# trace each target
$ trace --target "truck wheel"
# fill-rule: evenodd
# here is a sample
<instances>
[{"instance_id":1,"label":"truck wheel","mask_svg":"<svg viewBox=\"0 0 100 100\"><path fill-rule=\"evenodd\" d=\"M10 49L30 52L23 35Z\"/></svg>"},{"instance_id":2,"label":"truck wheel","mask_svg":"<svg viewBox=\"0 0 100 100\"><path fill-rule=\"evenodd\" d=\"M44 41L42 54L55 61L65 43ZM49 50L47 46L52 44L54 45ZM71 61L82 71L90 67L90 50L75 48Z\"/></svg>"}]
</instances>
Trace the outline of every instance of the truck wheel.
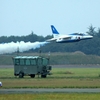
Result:
<instances>
[{"instance_id":1,"label":"truck wheel","mask_svg":"<svg viewBox=\"0 0 100 100\"><path fill-rule=\"evenodd\" d=\"M35 77L35 74L32 74L30 75L32 79L33 78Z\"/></svg>"},{"instance_id":2,"label":"truck wheel","mask_svg":"<svg viewBox=\"0 0 100 100\"><path fill-rule=\"evenodd\" d=\"M23 78L24 74L25 73L21 72L19 74L19 78Z\"/></svg>"},{"instance_id":3,"label":"truck wheel","mask_svg":"<svg viewBox=\"0 0 100 100\"><path fill-rule=\"evenodd\" d=\"M46 78L46 75L41 75L41 78Z\"/></svg>"}]
</instances>

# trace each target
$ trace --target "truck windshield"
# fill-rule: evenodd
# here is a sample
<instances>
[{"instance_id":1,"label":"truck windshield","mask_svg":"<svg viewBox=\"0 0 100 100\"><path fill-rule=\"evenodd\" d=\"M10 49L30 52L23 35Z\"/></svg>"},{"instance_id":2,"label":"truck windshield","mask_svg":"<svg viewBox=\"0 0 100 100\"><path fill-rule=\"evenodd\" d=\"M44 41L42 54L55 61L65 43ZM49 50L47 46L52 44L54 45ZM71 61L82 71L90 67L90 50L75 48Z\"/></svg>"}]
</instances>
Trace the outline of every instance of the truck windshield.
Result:
<instances>
[{"instance_id":1,"label":"truck windshield","mask_svg":"<svg viewBox=\"0 0 100 100\"><path fill-rule=\"evenodd\" d=\"M44 66L48 65L48 61L49 63L48 59L43 58L43 65L46 65Z\"/></svg>"}]
</instances>

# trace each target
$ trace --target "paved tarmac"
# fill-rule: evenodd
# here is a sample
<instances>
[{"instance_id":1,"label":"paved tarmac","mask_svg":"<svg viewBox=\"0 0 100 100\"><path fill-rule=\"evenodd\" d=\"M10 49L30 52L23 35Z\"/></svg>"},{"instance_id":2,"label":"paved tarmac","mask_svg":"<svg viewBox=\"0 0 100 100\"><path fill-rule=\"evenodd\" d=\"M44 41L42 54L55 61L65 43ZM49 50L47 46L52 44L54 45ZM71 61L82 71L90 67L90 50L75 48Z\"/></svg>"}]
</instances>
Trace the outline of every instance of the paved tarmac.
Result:
<instances>
[{"instance_id":1,"label":"paved tarmac","mask_svg":"<svg viewBox=\"0 0 100 100\"><path fill-rule=\"evenodd\" d=\"M74 88L75 89L71 88L73 89L69 88L63 89L59 88L53 89L44 88L41 88L37 89L0 89L0 94L6 94L19 93L100 93L100 88L85 88L83 89L81 88L82 89Z\"/></svg>"}]
</instances>

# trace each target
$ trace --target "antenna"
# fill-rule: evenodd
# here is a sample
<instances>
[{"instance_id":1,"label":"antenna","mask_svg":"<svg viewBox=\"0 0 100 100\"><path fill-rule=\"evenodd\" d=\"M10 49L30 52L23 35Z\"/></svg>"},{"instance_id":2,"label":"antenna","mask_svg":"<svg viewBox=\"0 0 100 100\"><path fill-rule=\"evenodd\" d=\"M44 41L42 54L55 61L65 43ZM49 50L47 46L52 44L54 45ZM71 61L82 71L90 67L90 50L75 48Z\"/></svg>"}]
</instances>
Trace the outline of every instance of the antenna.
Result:
<instances>
[{"instance_id":1,"label":"antenna","mask_svg":"<svg viewBox=\"0 0 100 100\"><path fill-rule=\"evenodd\" d=\"M41 52L43 51L39 50L39 56L41 56Z\"/></svg>"},{"instance_id":2,"label":"antenna","mask_svg":"<svg viewBox=\"0 0 100 100\"><path fill-rule=\"evenodd\" d=\"M50 50L48 53L48 57L50 58Z\"/></svg>"},{"instance_id":3,"label":"antenna","mask_svg":"<svg viewBox=\"0 0 100 100\"><path fill-rule=\"evenodd\" d=\"M17 57L19 54L19 47L17 47Z\"/></svg>"}]
</instances>

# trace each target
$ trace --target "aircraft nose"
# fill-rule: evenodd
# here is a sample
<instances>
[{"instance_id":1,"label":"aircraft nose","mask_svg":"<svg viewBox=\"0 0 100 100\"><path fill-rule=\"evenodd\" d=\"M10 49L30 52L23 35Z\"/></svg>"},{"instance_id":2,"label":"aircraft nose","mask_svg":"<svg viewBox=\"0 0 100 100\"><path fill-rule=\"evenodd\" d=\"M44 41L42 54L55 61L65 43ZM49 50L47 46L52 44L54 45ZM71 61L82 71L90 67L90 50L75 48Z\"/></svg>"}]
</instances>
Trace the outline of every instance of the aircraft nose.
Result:
<instances>
[{"instance_id":1,"label":"aircraft nose","mask_svg":"<svg viewBox=\"0 0 100 100\"><path fill-rule=\"evenodd\" d=\"M90 38L93 38L93 36L90 36Z\"/></svg>"},{"instance_id":2,"label":"aircraft nose","mask_svg":"<svg viewBox=\"0 0 100 100\"><path fill-rule=\"evenodd\" d=\"M92 36L87 36L88 39L92 39L94 37Z\"/></svg>"}]
</instances>

